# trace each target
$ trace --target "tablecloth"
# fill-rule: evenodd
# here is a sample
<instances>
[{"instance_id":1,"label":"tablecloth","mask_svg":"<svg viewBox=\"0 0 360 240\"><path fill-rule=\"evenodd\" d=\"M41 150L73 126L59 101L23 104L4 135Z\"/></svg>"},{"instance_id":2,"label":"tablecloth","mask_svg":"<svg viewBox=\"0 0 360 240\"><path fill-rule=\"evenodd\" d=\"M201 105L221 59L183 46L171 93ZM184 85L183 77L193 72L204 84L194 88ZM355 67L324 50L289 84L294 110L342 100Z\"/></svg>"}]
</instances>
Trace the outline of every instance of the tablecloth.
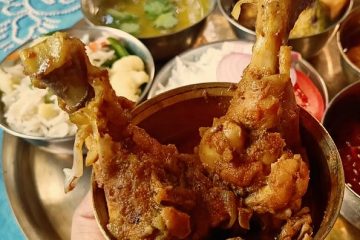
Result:
<instances>
[{"instance_id":1,"label":"tablecloth","mask_svg":"<svg viewBox=\"0 0 360 240\"><path fill-rule=\"evenodd\" d=\"M0 0L0 61L13 50L25 42L35 37L55 30L67 28L71 26L81 19L82 15L80 9L80 0Z\"/></svg>"},{"instance_id":2,"label":"tablecloth","mask_svg":"<svg viewBox=\"0 0 360 240\"><path fill-rule=\"evenodd\" d=\"M80 9L80 0L0 0L0 61L2 61L6 56L25 42L40 35L56 30L70 27L80 20L82 16ZM9 204L4 184L3 176L2 161L0 161L0 240L18 240L26 239L17 224ZM2 143L3 139L3 135L0 130L0 142ZM0 147L0 157L3 154Z\"/></svg>"}]
</instances>

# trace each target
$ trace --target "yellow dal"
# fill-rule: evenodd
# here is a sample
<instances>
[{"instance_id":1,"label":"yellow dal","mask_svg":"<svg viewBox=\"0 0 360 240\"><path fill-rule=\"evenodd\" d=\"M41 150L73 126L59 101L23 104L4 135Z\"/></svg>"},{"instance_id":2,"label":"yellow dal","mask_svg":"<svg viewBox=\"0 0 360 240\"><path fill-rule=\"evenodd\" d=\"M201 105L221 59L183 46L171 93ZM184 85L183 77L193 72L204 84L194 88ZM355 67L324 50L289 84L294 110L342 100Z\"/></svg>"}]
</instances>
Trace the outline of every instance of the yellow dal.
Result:
<instances>
[{"instance_id":1,"label":"yellow dal","mask_svg":"<svg viewBox=\"0 0 360 240\"><path fill-rule=\"evenodd\" d=\"M116 1L116 4L110 7L109 4L104 4L104 10L111 8L115 9L119 11L125 11L131 13L135 15L139 18L138 22L140 26L139 33L135 36L145 38L168 34L179 31L189 26L194 24L202 19L208 12L210 7L209 5L210 1L208 0L174 0L173 2L176 7L176 18L179 20L176 26L170 29L158 29L153 26L153 21L149 19L144 11L144 5L147 0L123 0L119 1Z\"/></svg>"}]
</instances>

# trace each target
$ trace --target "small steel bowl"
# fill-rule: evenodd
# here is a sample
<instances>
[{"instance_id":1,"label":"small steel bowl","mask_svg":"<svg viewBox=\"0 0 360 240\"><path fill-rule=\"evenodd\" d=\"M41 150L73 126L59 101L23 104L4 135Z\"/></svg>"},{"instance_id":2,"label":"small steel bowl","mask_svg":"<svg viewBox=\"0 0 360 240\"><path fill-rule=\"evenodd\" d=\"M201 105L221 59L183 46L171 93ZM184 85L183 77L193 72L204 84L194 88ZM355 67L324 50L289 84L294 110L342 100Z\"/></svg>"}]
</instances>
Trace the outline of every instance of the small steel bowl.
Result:
<instances>
[{"instance_id":1,"label":"small steel bowl","mask_svg":"<svg viewBox=\"0 0 360 240\"><path fill-rule=\"evenodd\" d=\"M208 0L209 4L209 8L207 13L197 22L190 26L182 30L169 34L151 37L138 37L148 48L156 61L165 61L175 56L185 50L189 48L193 45L205 26L207 16L215 9L216 4L216 0ZM104 25L100 18L97 14L99 11L100 5L102 1L96 0L81 0L81 6L82 12L87 22L91 25Z\"/></svg>"},{"instance_id":2,"label":"small steel bowl","mask_svg":"<svg viewBox=\"0 0 360 240\"><path fill-rule=\"evenodd\" d=\"M342 90L332 99L330 103L322 121L324 126L329 132L330 135L334 136L334 130L339 128L338 124L346 112L348 115L350 110L350 114L355 113L354 109L358 108L360 103L360 81L357 82L353 83ZM343 204L341 208L341 213L344 217L346 219L357 228L360 229L360 195L358 194L352 189L347 185L345 187L344 199ZM346 121L342 124L346 125Z\"/></svg>"},{"instance_id":3,"label":"small steel bowl","mask_svg":"<svg viewBox=\"0 0 360 240\"><path fill-rule=\"evenodd\" d=\"M323 32L313 35L304 37L296 38L292 38L288 40L289 45L293 47L293 51L294 50L301 53L304 58L309 58L319 53L320 51L332 37L336 32L338 28L338 24L348 15L352 8L354 0L349 0L346 8L343 12L338 18L336 22L327 27ZM255 33L254 31L243 26L230 16L231 11L233 6L234 0L217 0L218 5L221 12L230 24L231 27L234 32L240 39L244 39L250 41L255 41Z\"/></svg>"},{"instance_id":4,"label":"small steel bowl","mask_svg":"<svg viewBox=\"0 0 360 240\"><path fill-rule=\"evenodd\" d=\"M163 144L171 143L176 145L181 153L192 153L194 146L198 145L200 139L198 127L211 126L214 117L224 116L234 91L230 83L205 83L203 84L189 85L166 92L146 101L133 110L133 123L144 129L153 137ZM333 227L339 213L343 197L344 187L344 177L340 158L335 145L329 135L319 122L305 111L300 110L301 133L303 142L308 154L311 174L309 187L303 202L310 207L314 225L314 239L324 239ZM106 239L113 239L107 229L108 217L107 207L103 189L98 187L93 177L92 188L93 202L97 221Z\"/></svg>"},{"instance_id":5,"label":"small steel bowl","mask_svg":"<svg viewBox=\"0 0 360 240\"><path fill-rule=\"evenodd\" d=\"M100 37L104 37L111 36L122 40L126 48L143 59L147 73L149 74L150 80L144 89L139 99L139 102L145 99L153 80L155 72L155 65L151 54L147 48L137 39L128 33L118 30L106 27L95 27L73 28L63 30L67 32L72 36L79 38L81 38L85 35L89 36L90 41L94 40ZM19 137L47 151L55 153L60 153L73 154L73 150L74 136L70 136L58 138L53 138L37 136L31 136L11 129L4 116L4 105L1 101L0 106L0 127L9 134ZM6 57L3 62L0 63L0 67L13 65L18 63L19 60L15 62ZM28 46L32 42L29 41L15 51Z\"/></svg>"},{"instance_id":6,"label":"small steel bowl","mask_svg":"<svg viewBox=\"0 0 360 240\"><path fill-rule=\"evenodd\" d=\"M337 45L339 49L340 55L341 65L344 73L345 73L348 83L356 82L356 81L360 80L360 67L356 66L348 57L345 52L346 52L349 42L354 40L355 37L359 37L360 27L360 7L357 7L350 12L350 13L341 24L339 30L337 34ZM354 37L354 34L358 34L356 35Z\"/></svg>"}]
</instances>

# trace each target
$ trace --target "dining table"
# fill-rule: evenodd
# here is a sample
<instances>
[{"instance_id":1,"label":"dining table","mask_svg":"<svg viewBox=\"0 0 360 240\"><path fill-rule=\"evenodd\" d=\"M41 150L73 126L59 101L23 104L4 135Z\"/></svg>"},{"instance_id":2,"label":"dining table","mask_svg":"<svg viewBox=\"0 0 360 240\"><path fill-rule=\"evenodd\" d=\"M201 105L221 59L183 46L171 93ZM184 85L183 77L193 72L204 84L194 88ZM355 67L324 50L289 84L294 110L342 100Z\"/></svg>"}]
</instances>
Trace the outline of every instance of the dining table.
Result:
<instances>
[{"instance_id":1,"label":"dining table","mask_svg":"<svg viewBox=\"0 0 360 240\"><path fill-rule=\"evenodd\" d=\"M79 0L0 0L0 63L10 53L26 42L41 35L58 30L66 29L75 25L85 25L89 24L83 18ZM327 86L330 99L341 89L348 84L342 72L334 35L319 54L307 60L311 63L323 78ZM13 212L8 196L4 181L4 176L9 173L3 167L3 161L0 161L0 239L5 240L13 240L32 239L25 235L25 234ZM204 29L200 35L194 46L195 47L211 42L233 39L236 39L236 35L232 31L228 23L217 7L208 18ZM327 240L349 239L350 240L360 239L360 230L356 229L340 215L335 225ZM13 138L0 131L0 141L3 146L0 150L0 156L3 156L4 148L7 145L3 142ZM32 198L27 200L31 202ZM356 0L357 4L360 2Z\"/></svg>"}]
</instances>

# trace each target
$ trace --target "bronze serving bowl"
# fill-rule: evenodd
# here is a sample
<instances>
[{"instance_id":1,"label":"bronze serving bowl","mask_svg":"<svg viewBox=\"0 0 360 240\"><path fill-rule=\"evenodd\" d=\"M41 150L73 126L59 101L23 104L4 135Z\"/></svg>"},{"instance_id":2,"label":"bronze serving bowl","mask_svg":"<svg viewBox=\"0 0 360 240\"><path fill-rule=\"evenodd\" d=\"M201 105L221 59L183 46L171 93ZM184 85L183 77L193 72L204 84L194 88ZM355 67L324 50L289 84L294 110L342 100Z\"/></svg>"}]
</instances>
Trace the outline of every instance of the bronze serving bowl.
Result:
<instances>
[{"instance_id":1,"label":"bronze serving bowl","mask_svg":"<svg viewBox=\"0 0 360 240\"><path fill-rule=\"evenodd\" d=\"M345 73L348 83L352 83L360 80L360 67L357 66L350 60L346 54L347 46L350 42L359 37L360 27L360 7L356 7L358 8L353 9L340 26L339 30L337 34L337 44L339 49L340 55L341 65L344 73Z\"/></svg>"},{"instance_id":2,"label":"bronze serving bowl","mask_svg":"<svg viewBox=\"0 0 360 240\"><path fill-rule=\"evenodd\" d=\"M205 13L202 19L191 25L179 31L173 33L151 37L138 37L148 48L156 61L165 61L175 56L185 50L189 48L193 45L205 26L207 16L215 9L216 4L216 0L208 0L209 7L207 13ZM82 12L85 18L89 24L94 25L103 25L105 24L101 21L101 17L97 15L101 7L102 0L81 0L81 6Z\"/></svg>"},{"instance_id":3,"label":"bronze serving bowl","mask_svg":"<svg viewBox=\"0 0 360 240\"><path fill-rule=\"evenodd\" d=\"M329 104L328 108L326 111L322 122L325 127L329 132L331 136L333 136L336 142L336 130L340 128L339 123L341 123L344 118L341 117L350 116L356 118L359 113L358 109L360 104L360 80L348 86L339 92L332 100ZM360 229L360 194L356 193L348 184L345 185L344 200L341 209L341 213L344 217L346 219L357 228ZM343 126L347 126L344 128L348 128L347 122L343 122Z\"/></svg>"},{"instance_id":4,"label":"bronze serving bowl","mask_svg":"<svg viewBox=\"0 0 360 240\"><path fill-rule=\"evenodd\" d=\"M211 126L213 118L224 115L227 109L233 93L232 85L228 83L206 83L181 87L156 96L137 106L133 112L133 122L144 129L153 137L164 144L169 143L175 144L181 152L192 153L194 147L199 143L200 137L198 131L199 127ZM304 203L311 208L314 227L314 239L324 239L333 227L339 213L343 197L344 187L344 177L340 158L334 143L321 124L305 111L301 109L300 114L302 140L308 154L311 174L309 187L304 199ZM113 239L107 230L108 216L107 207L103 190L93 181L92 186L93 201L96 219L106 239Z\"/></svg>"},{"instance_id":5,"label":"bronze serving bowl","mask_svg":"<svg viewBox=\"0 0 360 240\"><path fill-rule=\"evenodd\" d=\"M347 5L336 21L329 26L322 32L309 36L294 38L289 39L288 44L293 47L293 50L301 53L304 58L309 58L316 55L327 43L333 36L336 32L340 23L342 22L352 9L353 3L354 0L348 0ZM218 5L224 17L226 18L235 34L241 39L245 39L251 41L255 41L255 31L252 30L240 24L234 19L231 16L231 10L233 6L234 0L217 0Z\"/></svg>"}]
</instances>

